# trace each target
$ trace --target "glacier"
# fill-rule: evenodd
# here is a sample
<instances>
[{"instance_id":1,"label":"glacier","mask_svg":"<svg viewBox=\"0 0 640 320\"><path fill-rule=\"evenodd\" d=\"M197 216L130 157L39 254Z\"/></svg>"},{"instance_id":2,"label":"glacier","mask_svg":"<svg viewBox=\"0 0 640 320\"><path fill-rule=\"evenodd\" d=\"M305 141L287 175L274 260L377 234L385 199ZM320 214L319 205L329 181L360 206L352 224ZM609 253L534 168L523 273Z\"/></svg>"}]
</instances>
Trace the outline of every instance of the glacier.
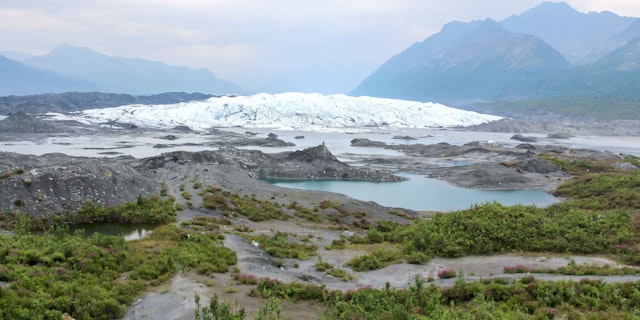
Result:
<instances>
[{"instance_id":1,"label":"glacier","mask_svg":"<svg viewBox=\"0 0 640 320\"><path fill-rule=\"evenodd\" d=\"M216 97L205 100L163 105L128 105L111 108L86 110L66 115L52 115L59 120L74 120L89 124L120 123L131 123L140 127L159 128L170 128L180 125L185 125L195 130L205 130L214 127L288 128L310 130L324 128L391 127L440 128L475 125L501 119L500 117L462 110L435 103L368 97L353 97L339 94L335 95L324 95L313 93L281 93L279 94L258 94L250 96L228 96Z\"/></svg>"}]
</instances>

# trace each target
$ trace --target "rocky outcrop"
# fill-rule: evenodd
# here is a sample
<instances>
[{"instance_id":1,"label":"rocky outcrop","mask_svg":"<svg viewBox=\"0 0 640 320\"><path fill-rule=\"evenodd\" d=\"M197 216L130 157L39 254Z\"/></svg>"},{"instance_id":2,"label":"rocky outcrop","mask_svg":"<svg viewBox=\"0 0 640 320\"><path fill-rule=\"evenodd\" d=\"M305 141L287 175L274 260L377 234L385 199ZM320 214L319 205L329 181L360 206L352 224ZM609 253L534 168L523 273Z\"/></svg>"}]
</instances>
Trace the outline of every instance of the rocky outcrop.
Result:
<instances>
[{"instance_id":1,"label":"rocky outcrop","mask_svg":"<svg viewBox=\"0 0 640 320\"><path fill-rule=\"evenodd\" d=\"M0 210L17 210L39 214L44 214L68 210L74 211L84 202L89 200L109 206L135 200L138 195L146 196L160 191L160 183L146 177L130 165L132 158L124 157L111 159L103 158L94 158L72 157L60 154L50 154L39 156L22 155L10 153L1 153L2 162L0 166L1 172L10 173L0 180Z\"/></svg>"},{"instance_id":2,"label":"rocky outcrop","mask_svg":"<svg viewBox=\"0 0 640 320\"><path fill-rule=\"evenodd\" d=\"M614 168L614 169L626 171L633 171L640 170L638 167L628 162L615 162L610 165Z\"/></svg>"},{"instance_id":3,"label":"rocky outcrop","mask_svg":"<svg viewBox=\"0 0 640 320\"><path fill-rule=\"evenodd\" d=\"M520 134L515 134L509 139L525 142L537 142L537 137L529 136L524 136Z\"/></svg>"},{"instance_id":4,"label":"rocky outcrop","mask_svg":"<svg viewBox=\"0 0 640 320\"><path fill-rule=\"evenodd\" d=\"M374 147L400 151L409 156L420 157L432 157L437 158L458 156L470 153L495 153L503 155L517 155L522 153L520 151L503 147L497 143L475 141L467 143L462 146L453 145L445 142L427 145L418 143L414 144L399 144L401 145L389 144L378 141L372 141L363 137L362 139L353 139L350 145L361 147Z\"/></svg>"},{"instance_id":5,"label":"rocky outcrop","mask_svg":"<svg viewBox=\"0 0 640 320\"><path fill-rule=\"evenodd\" d=\"M216 145L228 146L232 145L237 147L242 146L249 146L272 147L286 147L295 146L295 143L287 142L281 139L279 139L277 135L273 133L269 133L266 139L262 139L254 138L252 134L248 134L250 137L237 137L223 141L219 141Z\"/></svg>"},{"instance_id":6,"label":"rocky outcrop","mask_svg":"<svg viewBox=\"0 0 640 320\"><path fill-rule=\"evenodd\" d=\"M377 181L400 181L405 179L383 171L373 170L362 167L352 167L339 161L324 145L313 147L298 151L269 154L254 150L244 150L229 146L223 147L216 151L186 152L178 151L140 160L140 166L150 170L164 167L167 162L176 163L187 165L191 163L208 163L214 165L223 165L232 166L250 173L255 178L264 179L268 178L302 180L312 179L337 180L347 179L352 180Z\"/></svg>"},{"instance_id":7,"label":"rocky outcrop","mask_svg":"<svg viewBox=\"0 0 640 320\"><path fill-rule=\"evenodd\" d=\"M497 164L483 164L477 165L434 169L429 177L445 180L454 185L465 188L492 190L509 190L538 188L548 190L552 190L560 184L558 178L566 178L567 176L563 171L555 171L551 174L543 174L535 172L528 172L523 169L517 167L513 167Z\"/></svg>"},{"instance_id":8,"label":"rocky outcrop","mask_svg":"<svg viewBox=\"0 0 640 320\"><path fill-rule=\"evenodd\" d=\"M328 162L335 162L339 163L338 159L333 155L325 145L320 145L315 147L295 151L288 154L287 159L291 161L301 161L310 163L313 162L327 163Z\"/></svg>"},{"instance_id":9,"label":"rocky outcrop","mask_svg":"<svg viewBox=\"0 0 640 320\"><path fill-rule=\"evenodd\" d=\"M498 120L489 122L478 125L470 126L462 128L466 131L485 132L494 132L517 133L547 132L556 127L555 125L544 123L540 123L505 118Z\"/></svg>"},{"instance_id":10,"label":"rocky outcrop","mask_svg":"<svg viewBox=\"0 0 640 320\"><path fill-rule=\"evenodd\" d=\"M37 119L21 111L19 111L0 121L0 132L15 133L59 133L65 131L45 121Z\"/></svg>"},{"instance_id":11,"label":"rocky outcrop","mask_svg":"<svg viewBox=\"0 0 640 320\"><path fill-rule=\"evenodd\" d=\"M379 147L384 148L388 146L386 143L377 141L373 141L369 139L365 138L357 138L351 140L351 146L362 147Z\"/></svg>"},{"instance_id":12,"label":"rocky outcrop","mask_svg":"<svg viewBox=\"0 0 640 320\"><path fill-rule=\"evenodd\" d=\"M417 174L426 174L433 178L441 179L460 187L479 189L517 189L540 188L550 190L557 186L559 179L567 178L567 174L554 164L538 156L538 154L548 153L565 154L570 150L563 146L520 144L515 148L506 147L494 142L473 141L460 146L447 143L440 143L427 145L421 144L410 144L396 145L365 139L352 139L352 146L376 147L400 151L409 157L383 157L362 160L361 164L383 169L392 167L399 171ZM604 156L609 157L612 155L602 155L598 151L590 157ZM582 155L589 152L585 150L574 150Z\"/></svg>"},{"instance_id":13,"label":"rocky outcrop","mask_svg":"<svg viewBox=\"0 0 640 320\"><path fill-rule=\"evenodd\" d=\"M562 169L556 165L546 160L535 157L531 157L523 160L518 164L518 168L524 171L543 174L547 174L562 171Z\"/></svg>"},{"instance_id":14,"label":"rocky outcrop","mask_svg":"<svg viewBox=\"0 0 640 320\"><path fill-rule=\"evenodd\" d=\"M40 214L45 214L67 210L74 211L84 202L88 200L109 206L132 201L139 195L146 196L159 193L162 183L193 171L197 168L213 172L223 172L226 181L241 182L249 189L252 184L260 183L256 179L270 178L287 179L342 179L380 181L399 181L405 179L386 172L359 167L351 167L337 160L325 146L323 145L299 151L271 154L253 150L243 150L232 147L225 147L215 151L189 152L180 151L167 153L158 156L140 159L125 156L113 158L95 158L73 157L60 154L49 154L41 156L34 156L0 152L0 210L18 210ZM161 169L165 172L162 177L155 173Z\"/></svg>"},{"instance_id":15,"label":"rocky outcrop","mask_svg":"<svg viewBox=\"0 0 640 320\"><path fill-rule=\"evenodd\" d=\"M419 139L411 136L395 136L391 139L404 140L417 140Z\"/></svg>"},{"instance_id":16,"label":"rocky outcrop","mask_svg":"<svg viewBox=\"0 0 640 320\"><path fill-rule=\"evenodd\" d=\"M548 135L547 138L552 139L569 139L574 136L573 135L566 133L554 133Z\"/></svg>"}]
</instances>

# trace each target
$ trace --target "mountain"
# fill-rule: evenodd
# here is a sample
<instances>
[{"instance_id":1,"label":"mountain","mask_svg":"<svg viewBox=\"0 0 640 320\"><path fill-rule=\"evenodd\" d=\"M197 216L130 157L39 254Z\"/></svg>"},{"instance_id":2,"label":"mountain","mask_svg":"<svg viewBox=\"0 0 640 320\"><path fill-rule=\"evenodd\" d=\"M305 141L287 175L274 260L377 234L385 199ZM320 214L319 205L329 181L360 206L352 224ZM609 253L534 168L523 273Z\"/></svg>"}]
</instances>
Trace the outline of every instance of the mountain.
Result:
<instances>
[{"instance_id":1,"label":"mountain","mask_svg":"<svg viewBox=\"0 0 640 320\"><path fill-rule=\"evenodd\" d=\"M538 89L544 85L544 89L538 92L544 96L605 96L622 97L632 99L640 99L640 36L625 45L599 61L588 65L574 67L569 71L552 75L546 78L532 81L538 83ZM523 90L529 91L533 84Z\"/></svg>"},{"instance_id":2,"label":"mountain","mask_svg":"<svg viewBox=\"0 0 640 320\"><path fill-rule=\"evenodd\" d=\"M39 120L33 117L22 112L18 112L4 119L0 120L0 132L21 133L57 133L64 131L52 125L48 121Z\"/></svg>"},{"instance_id":3,"label":"mountain","mask_svg":"<svg viewBox=\"0 0 640 320\"><path fill-rule=\"evenodd\" d=\"M517 95L529 94L530 98L518 100L509 100L467 105L464 109L500 115L512 118L540 121L555 121L566 119L582 121L591 119L604 120L623 120L640 119L640 38L639 36L599 61L588 65L576 66L564 71L547 74L510 87L511 92Z\"/></svg>"},{"instance_id":4,"label":"mountain","mask_svg":"<svg viewBox=\"0 0 640 320\"><path fill-rule=\"evenodd\" d=\"M610 12L590 13L583 13L579 12L563 2L556 3L545 2L519 15L512 16L500 22L503 27L515 33L523 33L537 36L564 55L569 62L574 63L579 62L583 64L595 62L597 57L590 55L593 50L606 48L602 44L612 37L626 29L635 22L636 18L622 17Z\"/></svg>"},{"instance_id":5,"label":"mountain","mask_svg":"<svg viewBox=\"0 0 640 320\"><path fill-rule=\"evenodd\" d=\"M631 25L619 33L602 42L598 46L594 48L583 58L581 62L595 62L605 57L609 54L618 49L624 46L640 36L640 19L636 19Z\"/></svg>"},{"instance_id":6,"label":"mountain","mask_svg":"<svg viewBox=\"0 0 640 320\"><path fill-rule=\"evenodd\" d=\"M1 55L9 59L21 62L29 58L33 57L33 55L21 52L8 50L10 51L4 51L0 52L0 56Z\"/></svg>"},{"instance_id":7,"label":"mountain","mask_svg":"<svg viewBox=\"0 0 640 320\"><path fill-rule=\"evenodd\" d=\"M99 91L140 95L179 91L190 92L199 92L213 94L241 94L245 91L238 86L228 81L220 79L206 69L200 69L196 70L185 67L176 67L160 62L108 56L85 48L63 45L56 48L46 55L30 57L23 62L27 65L49 70L59 74L80 78L97 85Z\"/></svg>"},{"instance_id":8,"label":"mountain","mask_svg":"<svg viewBox=\"0 0 640 320\"><path fill-rule=\"evenodd\" d=\"M412 46L388 60L358 86L351 94L428 101L438 101L470 110L507 116L536 114L536 118L547 117L551 114L560 114L570 119L638 119L640 100L640 19L619 16L609 12L582 14L564 3L552 3L546 2L524 13L498 22L488 20L465 23L452 22L444 26L441 31ZM570 64L562 53L568 57L578 64Z\"/></svg>"},{"instance_id":9,"label":"mountain","mask_svg":"<svg viewBox=\"0 0 640 320\"><path fill-rule=\"evenodd\" d=\"M161 127L170 128L180 125L184 125L194 129L206 130L212 127L232 127L236 126L278 128L337 128L390 126L391 127L445 127L474 125L500 119L501 118L448 107L440 104L366 97L351 97L343 95L334 95L326 96L318 94L290 93L272 95L266 94L232 97L226 96L200 101L187 102L169 105L133 105L95 110L86 110L81 112L57 116L57 120L75 120L87 123L101 123L114 121L135 124L141 127Z\"/></svg>"},{"instance_id":10,"label":"mountain","mask_svg":"<svg viewBox=\"0 0 640 320\"><path fill-rule=\"evenodd\" d=\"M48 93L55 93L79 90L88 91L97 90L96 86L86 81L75 79L72 77L59 75L53 72L37 68L27 66L19 62L12 60L0 55L0 95L21 95L47 92Z\"/></svg>"},{"instance_id":11,"label":"mountain","mask_svg":"<svg viewBox=\"0 0 640 320\"><path fill-rule=\"evenodd\" d=\"M136 96L125 94L121 94L94 92L66 92L55 94L46 94L0 97L0 114L12 114L18 112L24 112L34 114L50 112L56 112L63 113L91 109L95 109L113 107L132 104L168 104L198 100L204 100L212 97L211 95L195 93L171 92L147 96Z\"/></svg>"},{"instance_id":12,"label":"mountain","mask_svg":"<svg viewBox=\"0 0 640 320\"><path fill-rule=\"evenodd\" d=\"M509 94L508 87L540 74L570 68L569 64L562 55L537 37L524 34L516 34L507 30L495 21L488 19L469 23L453 22L444 26L440 32L413 46L393 57L367 78L353 91L351 95L365 95L426 101L456 101L484 99L490 100L500 98Z\"/></svg>"}]
</instances>

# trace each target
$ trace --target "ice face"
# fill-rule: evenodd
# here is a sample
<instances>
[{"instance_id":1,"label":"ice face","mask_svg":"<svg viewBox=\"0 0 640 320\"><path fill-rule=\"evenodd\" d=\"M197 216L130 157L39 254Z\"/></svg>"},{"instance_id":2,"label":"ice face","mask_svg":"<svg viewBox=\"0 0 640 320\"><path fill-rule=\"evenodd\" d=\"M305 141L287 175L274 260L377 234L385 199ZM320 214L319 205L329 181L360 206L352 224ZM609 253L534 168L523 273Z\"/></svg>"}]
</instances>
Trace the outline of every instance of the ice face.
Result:
<instances>
[{"instance_id":1,"label":"ice face","mask_svg":"<svg viewBox=\"0 0 640 320\"><path fill-rule=\"evenodd\" d=\"M379 127L445 128L449 127L474 125L500 119L499 117L462 110L436 103L365 97L352 97L344 95L330 95L295 93L272 94L259 94L251 96L218 97L207 100L166 105L129 105L113 108L88 110L70 115L73 119L91 123L101 123L113 121L135 124L142 127L163 128L185 125L197 130L218 127L292 128L297 129L330 128Z\"/></svg>"}]
</instances>

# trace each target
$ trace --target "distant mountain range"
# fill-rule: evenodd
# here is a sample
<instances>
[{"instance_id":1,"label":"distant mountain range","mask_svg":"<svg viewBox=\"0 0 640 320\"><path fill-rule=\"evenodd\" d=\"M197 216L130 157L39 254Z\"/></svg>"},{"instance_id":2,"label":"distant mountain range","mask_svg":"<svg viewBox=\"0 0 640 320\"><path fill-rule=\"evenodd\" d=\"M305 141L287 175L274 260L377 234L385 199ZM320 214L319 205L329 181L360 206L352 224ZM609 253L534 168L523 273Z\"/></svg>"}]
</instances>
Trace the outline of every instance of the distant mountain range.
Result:
<instances>
[{"instance_id":1,"label":"distant mountain range","mask_svg":"<svg viewBox=\"0 0 640 320\"><path fill-rule=\"evenodd\" d=\"M0 95L23 95L43 93L57 93L73 91L94 91L140 95L146 95L177 91L190 92L199 92L209 94L245 94L246 92L236 84L218 78L208 70L173 66L160 62L108 56L85 48L62 45L45 55L26 57L21 63L0 55Z\"/></svg>"},{"instance_id":2,"label":"distant mountain range","mask_svg":"<svg viewBox=\"0 0 640 320\"><path fill-rule=\"evenodd\" d=\"M512 33L493 20L488 19L469 23L452 22L444 26L441 32L423 42L415 44L408 49L390 59L368 78L354 91L354 95L369 95L416 100L450 100L496 99L509 94L508 87L543 73L559 70L569 69L570 65L563 56L539 38L529 35Z\"/></svg>"},{"instance_id":3,"label":"distant mountain range","mask_svg":"<svg viewBox=\"0 0 640 320\"><path fill-rule=\"evenodd\" d=\"M638 18L622 17L610 12L592 13L580 13L564 2L555 3L551 2L545 2L536 7L521 14L512 16L500 22L501 25L512 32L530 34L538 37L563 54L568 61L574 64L584 64L596 62L600 58L618 48L603 46L608 40L629 28ZM591 54L598 48L605 49L600 56ZM636 33L633 37L638 37L640 33Z\"/></svg>"},{"instance_id":4,"label":"distant mountain range","mask_svg":"<svg viewBox=\"0 0 640 320\"><path fill-rule=\"evenodd\" d=\"M145 95L137 96L126 94L105 93L97 92L64 92L66 93L29 95L19 96L16 95L0 97L0 115L8 115L20 112L35 114L49 112L53 112L64 113L89 109L95 109L115 107L124 105L143 104L169 104L209 99L214 96L208 94L196 93L170 92L153 95Z\"/></svg>"},{"instance_id":5,"label":"distant mountain range","mask_svg":"<svg viewBox=\"0 0 640 320\"><path fill-rule=\"evenodd\" d=\"M87 91L94 91L98 89L97 86L87 81L58 74L48 70L30 67L23 64L0 55L0 95L22 95L35 94L45 92Z\"/></svg>"},{"instance_id":6,"label":"distant mountain range","mask_svg":"<svg viewBox=\"0 0 640 320\"><path fill-rule=\"evenodd\" d=\"M436 101L458 106L470 105L477 102L530 100L535 99L556 99L560 97L614 97L618 99L640 99L640 20L636 18L622 17L609 12L583 14L564 3L552 3L546 2L520 15L513 16L499 22L488 19L466 23L452 22L444 26L440 32L392 57L362 82L351 94L358 96L362 95L423 101Z\"/></svg>"}]
</instances>

